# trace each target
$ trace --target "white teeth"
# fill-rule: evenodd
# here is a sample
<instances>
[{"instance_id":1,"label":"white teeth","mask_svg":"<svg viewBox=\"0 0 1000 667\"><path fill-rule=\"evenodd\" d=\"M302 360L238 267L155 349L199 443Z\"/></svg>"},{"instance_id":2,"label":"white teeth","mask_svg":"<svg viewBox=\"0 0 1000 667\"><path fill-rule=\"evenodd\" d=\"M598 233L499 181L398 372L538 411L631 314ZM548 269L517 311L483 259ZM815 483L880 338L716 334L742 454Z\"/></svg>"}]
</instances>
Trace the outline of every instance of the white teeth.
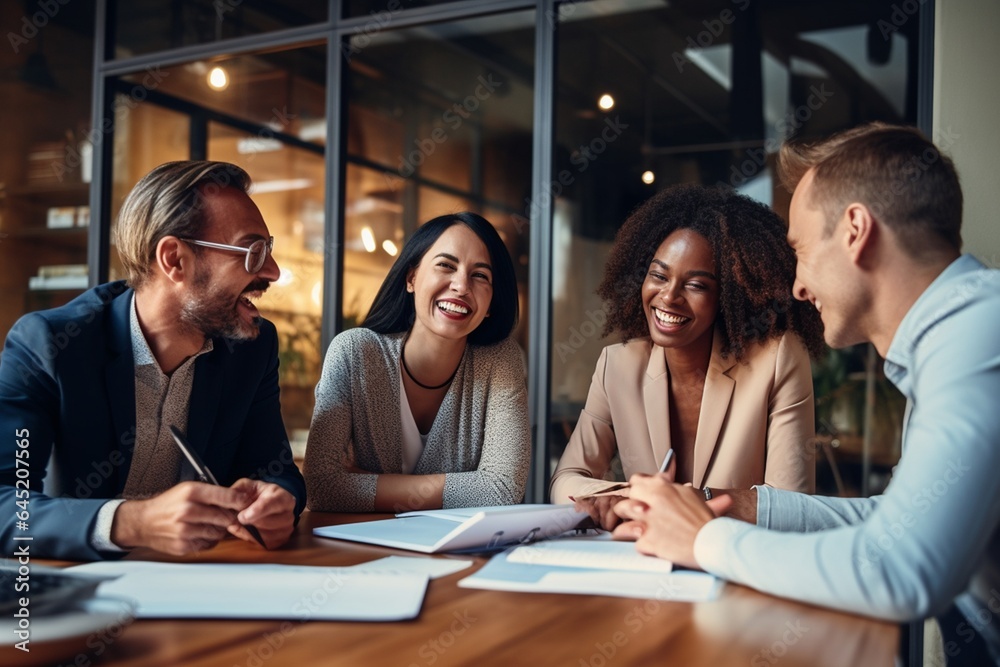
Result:
<instances>
[{"instance_id":1,"label":"white teeth","mask_svg":"<svg viewBox=\"0 0 1000 667\"><path fill-rule=\"evenodd\" d=\"M669 314L654 308L653 311L657 319L664 324L681 324L689 320L689 318Z\"/></svg>"},{"instance_id":2,"label":"white teeth","mask_svg":"<svg viewBox=\"0 0 1000 667\"><path fill-rule=\"evenodd\" d=\"M452 302L441 301L436 304L441 309L446 311L464 315L470 312L468 308Z\"/></svg>"}]
</instances>

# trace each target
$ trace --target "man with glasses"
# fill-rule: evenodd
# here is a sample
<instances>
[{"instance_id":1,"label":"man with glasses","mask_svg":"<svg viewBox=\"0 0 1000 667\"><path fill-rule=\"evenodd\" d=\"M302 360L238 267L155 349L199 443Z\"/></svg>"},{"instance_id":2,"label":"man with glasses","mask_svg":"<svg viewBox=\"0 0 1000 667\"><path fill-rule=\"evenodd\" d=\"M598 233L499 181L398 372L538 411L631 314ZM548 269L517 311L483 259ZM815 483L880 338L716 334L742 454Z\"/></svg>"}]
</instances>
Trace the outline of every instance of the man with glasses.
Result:
<instances>
[{"instance_id":1,"label":"man with glasses","mask_svg":"<svg viewBox=\"0 0 1000 667\"><path fill-rule=\"evenodd\" d=\"M276 330L253 305L280 273L271 253L273 242L260 212L247 194L251 179L241 167L221 162L187 161L162 164L140 180L124 202L113 235L127 279L95 287L61 308L26 315L9 331L0 362L0 505L7 510L0 521L2 543L16 546L15 537L31 537L32 556L91 561L143 546L179 555L211 548L228 533L247 541L275 548L286 542L305 503L305 485L293 460L280 413ZM177 428L220 485L194 481L199 475L172 437L171 427Z\"/></svg>"}]
</instances>

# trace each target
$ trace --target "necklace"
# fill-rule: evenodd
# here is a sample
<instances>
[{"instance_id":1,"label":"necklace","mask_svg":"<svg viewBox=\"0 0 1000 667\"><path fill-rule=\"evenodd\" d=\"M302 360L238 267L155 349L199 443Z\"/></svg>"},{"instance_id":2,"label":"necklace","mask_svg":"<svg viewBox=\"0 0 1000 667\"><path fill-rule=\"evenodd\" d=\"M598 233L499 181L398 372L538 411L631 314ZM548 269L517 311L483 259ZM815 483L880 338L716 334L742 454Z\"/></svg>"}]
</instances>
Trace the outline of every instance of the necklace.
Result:
<instances>
[{"instance_id":1,"label":"necklace","mask_svg":"<svg viewBox=\"0 0 1000 667\"><path fill-rule=\"evenodd\" d=\"M419 381L412 373L408 367L405 358L405 349L401 347L401 361L404 370L411 380L420 387L427 390L437 390L445 387L453 380L461 363L461 360L449 378L444 382L435 386L426 385Z\"/></svg>"}]
</instances>

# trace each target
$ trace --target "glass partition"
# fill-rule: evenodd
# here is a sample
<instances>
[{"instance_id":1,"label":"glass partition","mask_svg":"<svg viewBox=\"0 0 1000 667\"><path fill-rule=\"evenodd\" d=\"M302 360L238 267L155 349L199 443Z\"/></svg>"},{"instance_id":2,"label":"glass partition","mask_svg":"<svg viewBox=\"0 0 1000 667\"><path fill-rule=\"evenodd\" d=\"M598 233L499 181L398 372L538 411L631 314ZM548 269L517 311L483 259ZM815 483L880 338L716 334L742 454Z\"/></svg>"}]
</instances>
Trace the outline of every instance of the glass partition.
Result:
<instances>
[{"instance_id":1,"label":"glass partition","mask_svg":"<svg viewBox=\"0 0 1000 667\"><path fill-rule=\"evenodd\" d=\"M116 37L115 57L120 58L244 36L263 34L277 30L303 26L327 20L329 2L309 0L144 0L140 2L122 2L109 3L116 9L112 18Z\"/></svg>"},{"instance_id":2,"label":"glass partition","mask_svg":"<svg viewBox=\"0 0 1000 667\"><path fill-rule=\"evenodd\" d=\"M365 32L370 32L388 26L394 16L405 9L443 5L455 2L458 0L343 0L343 17L369 17L369 22L365 26Z\"/></svg>"},{"instance_id":3,"label":"glass partition","mask_svg":"<svg viewBox=\"0 0 1000 667\"><path fill-rule=\"evenodd\" d=\"M0 52L0 163L0 338L2 341L18 318L27 312L64 305L87 288L89 271L87 245L91 222L89 200L93 146L104 138L91 127L91 78L94 48L94 0L81 0L37 17L34 3L0 3L0 24L4 25L4 47Z\"/></svg>"},{"instance_id":4,"label":"glass partition","mask_svg":"<svg viewBox=\"0 0 1000 667\"><path fill-rule=\"evenodd\" d=\"M552 329L550 463L554 467L582 409L601 347L618 341L600 338L605 310L595 291L616 232L631 210L664 186L687 182L730 185L787 215L789 196L774 180L775 154L782 140L794 136L817 137L870 120L914 123L916 24L903 30L880 31L878 21L892 15L890 2L708 3L617 2L601 0L560 5L557 77L552 270ZM857 418L854 402L858 385L833 397L817 392L819 426L834 433L819 441L822 491L850 494L870 491L861 471L863 430L876 427ZM891 429L895 399L887 388L875 413L886 420L873 441L881 473L898 457L898 433ZM844 353L852 371L864 368L865 351ZM815 371L820 376L828 364L817 364Z\"/></svg>"},{"instance_id":5,"label":"glass partition","mask_svg":"<svg viewBox=\"0 0 1000 667\"><path fill-rule=\"evenodd\" d=\"M517 337L526 346L526 322L528 230L519 217L531 190L531 154L533 97L534 11L528 11L352 37L346 91L348 101L346 195L344 218L344 323L350 327L363 319L398 250L418 225L438 215L470 209L487 217L503 236L518 271L522 315Z\"/></svg>"},{"instance_id":6,"label":"glass partition","mask_svg":"<svg viewBox=\"0 0 1000 667\"><path fill-rule=\"evenodd\" d=\"M155 82L141 73L125 78L118 84L121 91L116 103L116 125L112 200L116 208L141 176L163 162L180 159L203 159L229 161L246 169L254 182L250 193L275 238L274 255L282 273L258 304L263 315L275 324L279 337L279 364L283 418L298 454L304 445L313 407L313 390L319 378L321 363L320 323L323 304L323 270L330 253L325 246L325 48L309 47L285 51L228 58L229 85L218 90L203 75L206 65L201 61L161 69ZM112 279L121 276L116 254L112 251Z\"/></svg>"}]
</instances>

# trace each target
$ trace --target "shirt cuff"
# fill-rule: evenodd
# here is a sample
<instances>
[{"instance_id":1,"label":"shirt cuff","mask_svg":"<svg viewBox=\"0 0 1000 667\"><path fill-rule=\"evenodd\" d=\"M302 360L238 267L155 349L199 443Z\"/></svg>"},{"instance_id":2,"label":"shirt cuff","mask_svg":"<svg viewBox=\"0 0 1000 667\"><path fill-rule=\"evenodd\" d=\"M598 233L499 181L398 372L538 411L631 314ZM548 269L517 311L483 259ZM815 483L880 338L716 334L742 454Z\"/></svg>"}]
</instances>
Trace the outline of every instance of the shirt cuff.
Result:
<instances>
[{"instance_id":1,"label":"shirt cuff","mask_svg":"<svg viewBox=\"0 0 1000 667\"><path fill-rule=\"evenodd\" d=\"M694 556L699 567L707 572L727 579L731 579L731 573L734 557L731 552L737 539L746 532L755 529L753 525L739 520L723 517L708 522L699 530L694 543Z\"/></svg>"},{"instance_id":2,"label":"shirt cuff","mask_svg":"<svg viewBox=\"0 0 1000 667\"><path fill-rule=\"evenodd\" d=\"M111 534L115 512L126 499L115 499L107 502L101 507L97 515L93 530L90 537L91 546L97 551L102 552L123 553L129 551L114 544L111 539Z\"/></svg>"},{"instance_id":3,"label":"shirt cuff","mask_svg":"<svg viewBox=\"0 0 1000 667\"><path fill-rule=\"evenodd\" d=\"M757 512L756 525L766 528L770 528L771 516L771 511L773 503L773 496L774 488L766 485L756 485L751 487L757 491Z\"/></svg>"}]
</instances>

